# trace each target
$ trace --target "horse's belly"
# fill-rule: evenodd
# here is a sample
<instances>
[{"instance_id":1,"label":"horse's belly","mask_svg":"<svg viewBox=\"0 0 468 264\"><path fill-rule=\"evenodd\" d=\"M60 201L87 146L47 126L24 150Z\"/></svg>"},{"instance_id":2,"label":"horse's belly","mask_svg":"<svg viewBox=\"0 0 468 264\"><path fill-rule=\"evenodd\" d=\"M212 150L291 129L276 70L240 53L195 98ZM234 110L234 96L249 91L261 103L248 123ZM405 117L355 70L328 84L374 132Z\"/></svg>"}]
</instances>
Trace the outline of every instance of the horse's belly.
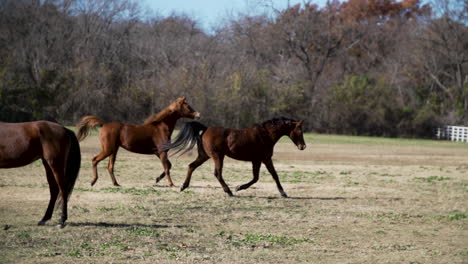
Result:
<instances>
[{"instance_id":1,"label":"horse's belly","mask_svg":"<svg viewBox=\"0 0 468 264\"><path fill-rule=\"evenodd\" d=\"M238 160L245 161L264 160L265 156L265 153L262 152L254 149L244 149L246 150L229 151L226 155L231 158Z\"/></svg>"},{"instance_id":2,"label":"horse's belly","mask_svg":"<svg viewBox=\"0 0 468 264\"><path fill-rule=\"evenodd\" d=\"M20 160L0 160L0 168L15 168L25 166L29 164L38 159L40 158L38 156L37 158L24 160L26 159Z\"/></svg>"},{"instance_id":3,"label":"horse's belly","mask_svg":"<svg viewBox=\"0 0 468 264\"><path fill-rule=\"evenodd\" d=\"M141 154L154 154L158 151L157 150L155 146L142 146L144 145L138 146L139 145L134 145L130 147L122 146L125 149L131 152Z\"/></svg>"},{"instance_id":4,"label":"horse's belly","mask_svg":"<svg viewBox=\"0 0 468 264\"><path fill-rule=\"evenodd\" d=\"M29 152L30 153L26 152L10 154L0 151L0 168L12 168L25 166L40 158L40 155Z\"/></svg>"}]
</instances>

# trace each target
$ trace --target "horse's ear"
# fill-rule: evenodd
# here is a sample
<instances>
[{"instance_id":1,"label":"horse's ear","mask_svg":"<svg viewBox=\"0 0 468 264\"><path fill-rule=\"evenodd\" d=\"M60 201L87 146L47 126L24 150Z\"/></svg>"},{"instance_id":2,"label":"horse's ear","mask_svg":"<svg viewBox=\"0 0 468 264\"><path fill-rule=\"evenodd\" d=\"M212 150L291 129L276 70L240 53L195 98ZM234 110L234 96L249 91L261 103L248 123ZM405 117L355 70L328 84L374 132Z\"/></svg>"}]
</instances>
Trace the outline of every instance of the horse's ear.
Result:
<instances>
[{"instance_id":1,"label":"horse's ear","mask_svg":"<svg viewBox=\"0 0 468 264\"><path fill-rule=\"evenodd\" d=\"M176 100L177 105L181 105L185 102L186 98L185 96L183 97L181 97L177 99Z\"/></svg>"},{"instance_id":2,"label":"horse's ear","mask_svg":"<svg viewBox=\"0 0 468 264\"><path fill-rule=\"evenodd\" d=\"M300 120L300 121L296 123L297 128L298 127L302 125L304 120Z\"/></svg>"}]
</instances>

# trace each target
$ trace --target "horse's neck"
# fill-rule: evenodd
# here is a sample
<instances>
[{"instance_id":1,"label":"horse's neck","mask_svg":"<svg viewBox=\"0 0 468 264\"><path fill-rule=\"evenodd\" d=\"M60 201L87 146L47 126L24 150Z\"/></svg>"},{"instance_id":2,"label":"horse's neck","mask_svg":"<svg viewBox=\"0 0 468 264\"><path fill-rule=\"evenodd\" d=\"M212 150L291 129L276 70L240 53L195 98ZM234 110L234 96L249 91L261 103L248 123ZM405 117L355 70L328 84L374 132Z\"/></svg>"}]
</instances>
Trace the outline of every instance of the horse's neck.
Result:
<instances>
[{"instance_id":1,"label":"horse's neck","mask_svg":"<svg viewBox=\"0 0 468 264\"><path fill-rule=\"evenodd\" d=\"M172 132L175 128L176 123L178 119L180 119L179 113L173 112L162 119L159 123L163 123L164 124L168 127L170 132Z\"/></svg>"},{"instance_id":2,"label":"horse's neck","mask_svg":"<svg viewBox=\"0 0 468 264\"><path fill-rule=\"evenodd\" d=\"M285 135L284 133L280 133L282 132L278 129L274 128L263 128L259 129L259 131L261 136L262 136L264 143L268 143L272 145L273 146L278 142L281 137Z\"/></svg>"}]
</instances>

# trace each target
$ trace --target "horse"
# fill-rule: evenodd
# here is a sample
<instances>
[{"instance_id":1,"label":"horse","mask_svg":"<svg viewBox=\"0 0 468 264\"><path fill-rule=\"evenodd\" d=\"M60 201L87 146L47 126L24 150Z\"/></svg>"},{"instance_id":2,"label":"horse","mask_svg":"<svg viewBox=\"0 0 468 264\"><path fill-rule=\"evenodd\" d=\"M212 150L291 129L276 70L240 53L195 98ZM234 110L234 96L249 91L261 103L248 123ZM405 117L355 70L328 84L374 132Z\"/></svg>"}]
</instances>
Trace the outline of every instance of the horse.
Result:
<instances>
[{"instance_id":1,"label":"horse","mask_svg":"<svg viewBox=\"0 0 468 264\"><path fill-rule=\"evenodd\" d=\"M60 197L56 208L61 207L62 212L59 226L63 228L68 217L67 210L67 203L73 189L80 170L81 158L80 147L74 132L56 123L45 121L34 121L36 122L14 123L8 123L0 122L0 168L13 168L25 166L40 158L45 169L50 192L50 200L44 216L38 225L45 225L47 221L51 219L53 213L57 198L60 192Z\"/></svg>"},{"instance_id":2,"label":"horse","mask_svg":"<svg viewBox=\"0 0 468 264\"><path fill-rule=\"evenodd\" d=\"M282 136L288 136L298 148L303 151L306 147L303 136L302 129L303 120L299 121L282 117L269 120L246 129L236 129L220 127L208 127L198 122L193 121L185 124L178 135L173 142L165 145L163 149L176 149L175 155L183 150L182 154L194 148L194 144L198 144L198 155L195 161L190 163L185 181L181 188L181 192L189 186L193 171L210 158L214 160L215 169L214 174L224 190L229 196L233 196L231 191L224 181L222 175L223 162L225 156L238 160L245 161L251 161L253 169L253 179L249 182L237 187L235 191L245 190L258 181L260 168L262 162L264 164L272 176L282 197L288 198L282 187L272 161L273 151L275 145Z\"/></svg>"},{"instance_id":3,"label":"horse","mask_svg":"<svg viewBox=\"0 0 468 264\"><path fill-rule=\"evenodd\" d=\"M162 174L156 178L156 184L165 176L167 176L169 187L173 187L174 185L170 176L170 170L172 166L167 155L167 151L160 150L163 144L169 142L177 121L179 119L183 117L194 119L200 119L200 113L195 111L187 102L185 97L181 97L172 102L170 105L158 113L152 115L147 118L142 125L135 125L118 122L105 123L94 116L84 116L77 125L78 132L77 136L79 141L84 140L88 135L90 128L95 128L102 125L99 135L102 149L100 153L92 159L93 175L91 186L95 184L98 178L97 167L98 163L109 156L108 167L108 172L112 180L113 186L120 186L117 182L113 171L117 153L120 146L129 151L140 154L154 154L161 160L164 170Z\"/></svg>"}]
</instances>

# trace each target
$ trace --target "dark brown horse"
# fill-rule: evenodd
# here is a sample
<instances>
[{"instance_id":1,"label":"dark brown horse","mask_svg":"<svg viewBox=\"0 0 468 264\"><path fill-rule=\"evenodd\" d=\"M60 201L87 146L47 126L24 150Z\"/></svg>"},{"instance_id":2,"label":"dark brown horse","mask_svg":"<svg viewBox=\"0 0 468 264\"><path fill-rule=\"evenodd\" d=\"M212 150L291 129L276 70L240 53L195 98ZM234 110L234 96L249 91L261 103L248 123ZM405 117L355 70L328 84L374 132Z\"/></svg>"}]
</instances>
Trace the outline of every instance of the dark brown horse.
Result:
<instances>
[{"instance_id":1,"label":"dark brown horse","mask_svg":"<svg viewBox=\"0 0 468 264\"><path fill-rule=\"evenodd\" d=\"M113 171L117 153L120 146L129 151L141 154L154 154L159 157L165 171L156 179L156 183L160 181L166 175L170 186L174 186L170 176L171 163L168 159L167 150L161 151L162 144L169 142L177 121L179 119L183 117L197 119L200 117L200 113L196 112L186 101L185 96L174 101L170 105L160 112L152 115L145 120L144 124L140 125L134 125L117 122L105 123L93 116L84 116L77 125L78 131L78 138L81 142L88 135L89 129L98 126L103 126L99 134L102 150L99 154L92 159L93 171L93 178L91 185L95 184L98 178L97 168L97 164L102 160L109 157L108 170L114 186L120 186L116 180Z\"/></svg>"},{"instance_id":2,"label":"dark brown horse","mask_svg":"<svg viewBox=\"0 0 468 264\"><path fill-rule=\"evenodd\" d=\"M181 189L181 191L188 187L194 170L210 158L214 159L215 167L215 175L225 191L228 195L232 196L232 192L222 178L222 170L224 157L227 156L237 160L247 161L251 161L253 166L253 179L247 183L239 186L235 189L238 191L246 189L258 181L261 162L265 165L275 181L278 189L283 197L287 197L281 185L277 174L273 165L272 159L274 146L282 136L288 136L300 150L304 150L306 146L304 140L301 126L303 121L298 122L294 120L282 117L266 121L259 125L249 128L240 130L221 127L207 127L198 122L187 122L172 144L168 144L163 147L166 149L176 148L179 152L186 148L185 152L193 148L196 142L198 145L198 156L196 160L190 164L185 181Z\"/></svg>"},{"instance_id":3,"label":"dark brown horse","mask_svg":"<svg viewBox=\"0 0 468 264\"><path fill-rule=\"evenodd\" d=\"M61 205L62 212L61 219L59 223L60 227L64 227L67 216L67 205L68 199L72 191L79 172L81 159L80 148L79 144L74 132L58 124L46 121L35 121L37 122L17 123L6 123L0 122L0 168L12 168L24 166L31 163L36 160L41 159L45 168L50 192L50 200L44 216L38 225L44 225L47 221L51 219L56 201L59 193L61 194L58 206Z\"/></svg>"}]
</instances>

